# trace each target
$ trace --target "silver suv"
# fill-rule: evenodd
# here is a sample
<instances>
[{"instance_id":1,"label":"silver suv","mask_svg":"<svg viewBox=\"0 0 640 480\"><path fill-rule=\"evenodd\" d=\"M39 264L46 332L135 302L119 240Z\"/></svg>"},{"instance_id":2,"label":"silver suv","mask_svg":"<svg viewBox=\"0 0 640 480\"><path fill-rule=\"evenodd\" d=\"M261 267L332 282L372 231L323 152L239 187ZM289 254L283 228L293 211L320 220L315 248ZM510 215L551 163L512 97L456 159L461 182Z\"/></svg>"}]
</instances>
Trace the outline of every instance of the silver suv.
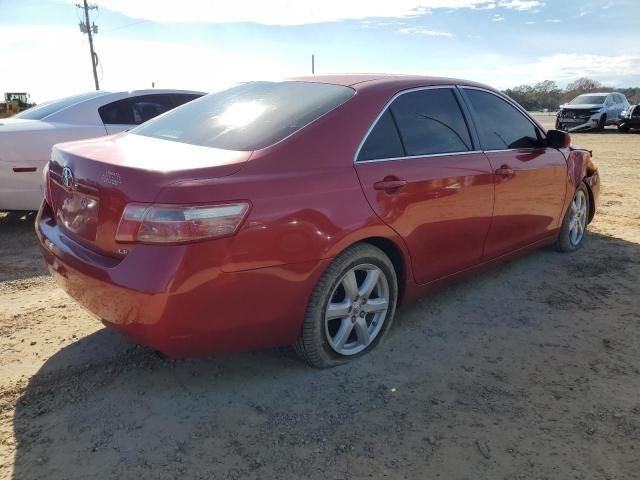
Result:
<instances>
[{"instance_id":1,"label":"silver suv","mask_svg":"<svg viewBox=\"0 0 640 480\"><path fill-rule=\"evenodd\" d=\"M556 129L562 130L566 130L570 132L595 129L602 130L607 125L613 125L617 124L621 112L631 106L623 94L615 92L608 93L591 93L580 95L576 97L568 103L560 106L560 110L557 115L556 124Z\"/></svg>"}]
</instances>

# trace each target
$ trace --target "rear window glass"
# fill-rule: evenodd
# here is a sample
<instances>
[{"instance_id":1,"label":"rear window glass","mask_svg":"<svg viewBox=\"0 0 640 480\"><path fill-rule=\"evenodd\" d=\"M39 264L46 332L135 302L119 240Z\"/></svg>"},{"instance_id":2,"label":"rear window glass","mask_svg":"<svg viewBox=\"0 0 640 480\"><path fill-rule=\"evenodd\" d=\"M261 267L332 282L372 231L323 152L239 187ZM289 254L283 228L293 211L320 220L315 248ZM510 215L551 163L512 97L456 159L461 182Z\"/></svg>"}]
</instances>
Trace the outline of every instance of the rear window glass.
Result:
<instances>
[{"instance_id":1,"label":"rear window glass","mask_svg":"<svg viewBox=\"0 0 640 480\"><path fill-rule=\"evenodd\" d=\"M99 91L94 91L82 94L63 98L41 104L23 111L14 116L13 118L29 119L34 120L41 120L63 109L84 101L90 100L109 93L111 92Z\"/></svg>"},{"instance_id":2,"label":"rear window glass","mask_svg":"<svg viewBox=\"0 0 640 480\"><path fill-rule=\"evenodd\" d=\"M284 82L254 82L244 83L223 91L205 96L186 104L131 131L136 134L190 144L230 150L240 150L244 151L260 149L273 144L287 137L346 101L354 95L354 89L338 85L295 81Z\"/></svg>"}]
</instances>

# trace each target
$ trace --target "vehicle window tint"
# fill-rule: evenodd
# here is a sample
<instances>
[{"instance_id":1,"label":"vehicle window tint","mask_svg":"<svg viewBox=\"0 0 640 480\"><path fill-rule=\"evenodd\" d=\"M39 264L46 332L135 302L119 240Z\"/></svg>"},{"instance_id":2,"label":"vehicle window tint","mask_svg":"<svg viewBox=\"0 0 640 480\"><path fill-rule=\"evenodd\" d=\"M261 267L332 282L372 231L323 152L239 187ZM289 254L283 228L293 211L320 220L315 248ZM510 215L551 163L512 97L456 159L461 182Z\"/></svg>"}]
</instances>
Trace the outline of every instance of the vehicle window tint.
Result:
<instances>
[{"instance_id":1,"label":"vehicle window tint","mask_svg":"<svg viewBox=\"0 0 640 480\"><path fill-rule=\"evenodd\" d=\"M126 98L100 107L98 111L104 124L112 124L138 125L151 119L169 110L173 109L176 105L173 95L167 94L152 94Z\"/></svg>"},{"instance_id":2,"label":"vehicle window tint","mask_svg":"<svg viewBox=\"0 0 640 480\"><path fill-rule=\"evenodd\" d=\"M101 91L94 91L78 95L67 97L61 99L48 102L32 107L15 115L13 118L29 119L34 120L41 120L61 110L76 104L99 97L100 96L109 94L111 92Z\"/></svg>"},{"instance_id":3,"label":"vehicle window tint","mask_svg":"<svg viewBox=\"0 0 640 480\"><path fill-rule=\"evenodd\" d=\"M397 124L407 156L413 156L468 151L472 149L472 144L469 132L461 110L452 89L426 89L407 93L399 96L391 105L390 109Z\"/></svg>"},{"instance_id":4,"label":"vehicle window tint","mask_svg":"<svg viewBox=\"0 0 640 480\"><path fill-rule=\"evenodd\" d=\"M173 94L169 95L174 106L177 107L203 96L202 94L186 94L179 93L181 94Z\"/></svg>"},{"instance_id":5,"label":"vehicle window tint","mask_svg":"<svg viewBox=\"0 0 640 480\"><path fill-rule=\"evenodd\" d=\"M315 120L342 104L354 95L354 90L348 87L331 84L297 81L283 82L248 82L214 94L207 95L133 130L132 133L168 140L223 149L246 151L260 149L273 144L296 132Z\"/></svg>"},{"instance_id":6,"label":"vehicle window tint","mask_svg":"<svg viewBox=\"0 0 640 480\"><path fill-rule=\"evenodd\" d=\"M379 159L396 158L405 156L404 149L394 120L388 108L379 119L367 137L360 151L357 159L358 161Z\"/></svg>"},{"instance_id":7,"label":"vehicle window tint","mask_svg":"<svg viewBox=\"0 0 640 480\"><path fill-rule=\"evenodd\" d=\"M518 110L508 102L490 93L473 89L465 89L468 98L474 110L478 132L483 150L498 150L524 148L534 148L540 145L539 135L536 127Z\"/></svg>"}]
</instances>

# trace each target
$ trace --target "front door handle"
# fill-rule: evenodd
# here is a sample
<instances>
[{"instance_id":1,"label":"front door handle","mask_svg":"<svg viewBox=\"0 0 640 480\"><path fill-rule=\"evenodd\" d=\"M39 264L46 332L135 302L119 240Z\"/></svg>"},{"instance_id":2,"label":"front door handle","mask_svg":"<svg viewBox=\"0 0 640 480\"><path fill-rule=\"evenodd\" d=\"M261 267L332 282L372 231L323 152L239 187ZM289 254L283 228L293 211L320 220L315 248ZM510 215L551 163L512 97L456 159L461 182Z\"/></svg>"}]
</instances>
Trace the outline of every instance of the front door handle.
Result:
<instances>
[{"instance_id":1,"label":"front door handle","mask_svg":"<svg viewBox=\"0 0 640 480\"><path fill-rule=\"evenodd\" d=\"M378 190L382 190L388 193L391 193L403 187L407 184L407 181L394 177L386 177L384 180L374 183L374 189Z\"/></svg>"},{"instance_id":2,"label":"front door handle","mask_svg":"<svg viewBox=\"0 0 640 480\"><path fill-rule=\"evenodd\" d=\"M514 170L505 165L504 165L494 171L496 175L505 177L507 176L511 176L514 174Z\"/></svg>"}]
</instances>

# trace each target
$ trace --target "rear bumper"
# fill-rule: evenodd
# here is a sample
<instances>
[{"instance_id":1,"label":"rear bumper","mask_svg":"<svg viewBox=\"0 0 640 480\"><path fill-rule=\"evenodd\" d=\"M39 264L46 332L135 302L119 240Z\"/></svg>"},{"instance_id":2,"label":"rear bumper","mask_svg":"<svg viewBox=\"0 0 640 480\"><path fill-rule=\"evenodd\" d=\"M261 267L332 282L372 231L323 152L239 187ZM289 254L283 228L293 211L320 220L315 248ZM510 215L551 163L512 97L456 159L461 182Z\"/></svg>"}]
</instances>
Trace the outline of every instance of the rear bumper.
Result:
<instances>
[{"instance_id":1,"label":"rear bumper","mask_svg":"<svg viewBox=\"0 0 640 480\"><path fill-rule=\"evenodd\" d=\"M298 336L309 294L331 259L231 273L223 273L221 264L216 264L215 241L176 246L137 245L124 259L116 259L98 254L73 241L56 226L49 207L45 202L38 213L36 229L43 255L51 273L61 287L80 304L101 319L105 325L119 331L136 342L149 346L173 357L192 357L292 344Z\"/></svg>"}]
</instances>

